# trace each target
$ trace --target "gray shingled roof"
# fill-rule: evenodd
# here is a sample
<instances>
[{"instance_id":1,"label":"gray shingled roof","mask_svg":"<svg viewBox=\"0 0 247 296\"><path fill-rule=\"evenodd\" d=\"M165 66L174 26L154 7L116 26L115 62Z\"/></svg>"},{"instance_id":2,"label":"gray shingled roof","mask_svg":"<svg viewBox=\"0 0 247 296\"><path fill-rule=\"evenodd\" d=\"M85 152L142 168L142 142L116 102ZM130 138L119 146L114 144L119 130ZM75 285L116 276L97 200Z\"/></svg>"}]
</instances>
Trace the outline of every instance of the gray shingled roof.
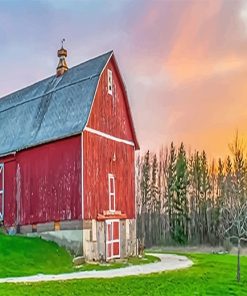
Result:
<instances>
[{"instance_id":1,"label":"gray shingled roof","mask_svg":"<svg viewBox=\"0 0 247 296\"><path fill-rule=\"evenodd\" d=\"M112 54L112 51L74 67L70 69L63 75L59 77L53 76L4 97L0 99L0 156L4 155L40 144L77 134L83 130L87 122L99 78L101 73Z\"/></svg>"}]
</instances>

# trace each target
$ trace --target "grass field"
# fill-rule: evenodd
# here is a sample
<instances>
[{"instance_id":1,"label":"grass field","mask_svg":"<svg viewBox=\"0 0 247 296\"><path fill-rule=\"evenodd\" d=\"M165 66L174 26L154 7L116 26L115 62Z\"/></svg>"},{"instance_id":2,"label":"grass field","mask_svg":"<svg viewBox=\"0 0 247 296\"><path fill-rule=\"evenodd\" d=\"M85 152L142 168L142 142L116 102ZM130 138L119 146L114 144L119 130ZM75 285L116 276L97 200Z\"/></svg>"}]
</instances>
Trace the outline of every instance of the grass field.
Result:
<instances>
[{"instance_id":1,"label":"grass field","mask_svg":"<svg viewBox=\"0 0 247 296\"><path fill-rule=\"evenodd\" d=\"M8 236L0 233L0 277L8 277L26 275L31 275L39 273L53 273L55 274L63 272L70 272L73 267L72 262L72 258L65 249L58 247L55 243L47 242L39 238L32 238L13 236Z\"/></svg>"},{"instance_id":2,"label":"grass field","mask_svg":"<svg viewBox=\"0 0 247 296\"><path fill-rule=\"evenodd\" d=\"M188 256L196 263L191 268L183 270L145 276L133 276L124 278L106 279L91 279L61 282L53 282L29 284L6 284L0 285L0 295L45 295L43 296L54 295L64 296L73 295L88 295L86 296L95 295L150 295L162 295L166 296L175 295L217 295L221 296L232 295L244 296L247 295L247 257L242 257L242 277L240 285L236 283L235 278L236 257L231 255L219 255L197 254L192 254Z\"/></svg>"},{"instance_id":3,"label":"grass field","mask_svg":"<svg viewBox=\"0 0 247 296\"><path fill-rule=\"evenodd\" d=\"M158 261L159 259L153 256L146 256L143 258L130 258L121 262L116 262L105 264L84 264L79 268L75 268L72 263L72 257L65 249L58 247L58 245L54 243L45 241L39 238L31 238L16 236L9 236L0 234L0 278L6 277L10 277L32 275L43 273L44 274L54 274L79 271L100 270L114 269L128 266L145 264Z\"/></svg>"},{"instance_id":4,"label":"grass field","mask_svg":"<svg viewBox=\"0 0 247 296\"><path fill-rule=\"evenodd\" d=\"M175 295L217 295L221 296L232 295L247 295L247 257L241 257L242 265L241 263L242 275L241 281L238 285L235 280L236 260L236 256L230 255L196 254L185 254L194 261L194 265L188 269L145 276L134 276L122 278L108 279L90 279L60 282L53 282L29 284L0 284L0 295L18 295L42 295L46 296L55 295L63 296L88 295L139 295L143 296L148 295L162 295L166 296ZM63 249L52 243L43 241L37 238L33 239L18 237L11 237L0 235L0 277L27 275L39 273L51 273L70 272L74 270L71 261L71 256ZM85 270L97 269L97 267L91 265ZM133 259L132 264L140 264L140 261ZM147 262L155 260L152 258L148 258ZM114 267L122 267L117 264Z\"/></svg>"}]
</instances>

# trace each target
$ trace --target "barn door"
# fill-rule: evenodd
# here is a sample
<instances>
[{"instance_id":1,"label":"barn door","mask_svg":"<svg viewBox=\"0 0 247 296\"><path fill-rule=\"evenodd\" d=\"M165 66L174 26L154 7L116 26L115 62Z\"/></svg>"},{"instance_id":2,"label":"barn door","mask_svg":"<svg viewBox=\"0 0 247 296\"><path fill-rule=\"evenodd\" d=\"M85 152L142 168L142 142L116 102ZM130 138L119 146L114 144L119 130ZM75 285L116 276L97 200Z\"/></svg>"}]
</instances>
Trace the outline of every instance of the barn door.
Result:
<instances>
[{"instance_id":1,"label":"barn door","mask_svg":"<svg viewBox=\"0 0 247 296\"><path fill-rule=\"evenodd\" d=\"M106 259L119 258L120 256L120 225L119 220L107 220L106 223Z\"/></svg>"},{"instance_id":2,"label":"barn door","mask_svg":"<svg viewBox=\"0 0 247 296\"><path fill-rule=\"evenodd\" d=\"M0 221L3 221L4 217L4 164L2 163L0 163Z\"/></svg>"}]
</instances>

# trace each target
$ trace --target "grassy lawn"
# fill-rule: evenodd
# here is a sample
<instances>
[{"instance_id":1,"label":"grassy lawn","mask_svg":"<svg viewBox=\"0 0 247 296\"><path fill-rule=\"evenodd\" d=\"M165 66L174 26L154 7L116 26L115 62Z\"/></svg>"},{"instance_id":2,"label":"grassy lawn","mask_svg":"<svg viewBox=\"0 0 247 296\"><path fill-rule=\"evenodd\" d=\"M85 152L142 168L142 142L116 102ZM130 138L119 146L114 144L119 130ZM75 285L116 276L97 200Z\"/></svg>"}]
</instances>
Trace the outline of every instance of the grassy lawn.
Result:
<instances>
[{"instance_id":1,"label":"grassy lawn","mask_svg":"<svg viewBox=\"0 0 247 296\"><path fill-rule=\"evenodd\" d=\"M230 295L247 295L247 257L242 257L242 274L241 283L237 284L235 280L236 260L236 256L232 255L192 254L185 254L194 261L193 267L183 270L157 274L146 276L133 276L124 278L106 279L90 279L60 282L54 282L27 284L4 284L0 285L0 295L61 295L88 295L142 295L217 295L221 296ZM54 243L44 241L38 238L11 237L0 234L0 277L30 275L41 273L51 273L55 274L65 272L73 272L75 269L72 265L72 257L62 248L60 248ZM117 268L134 264L143 264L155 261L155 257L148 256L143 259L132 258L127 262L122 262L105 265L99 265L85 264L78 270L87 270Z\"/></svg>"},{"instance_id":2,"label":"grassy lawn","mask_svg":"<svg viewBox=\"0 0 247 296\"><path fill-rule=\"evenodd\" d=\"M75 268L72 263L72 257L65 249L61 248L55 243L45 241L39 238L32 238L16 236L7 236L0 233L0 278L30 275L43 273L44 274L54 274L78 271L100 270L104 270L136 265L145 264L155 262L159 260L157 257L147 255L143 258L130 258L121 262L114 262L106 264L84 264L79 268Z\"/></svg>"},{"instance_id":3,"label":"grassy lawn","mask_svg":"<svg viewBox=\"0 0 247 296\"><path fill-rule=\"evenodd\" d=\"M140 265L157 262L161 260L160 259L154 256L148 255L146 255L142 258L133 257L119 262L118 261L110 263L96 264L87 263L82 265L81 267L76 269L77 271L81 271L100 270L105 270L112 269L121 268L133 265Z\"/></svg>"},{"instance_id":4,"label":"grassy lawn","mask_svg":"<svg viewBox=\"0 0 247 296\"><path fill-rule=\"evenodd\" d=\"M8 277L26 275L31 275L39 273L53 273L55 274L63 272L69 272L73 269L72 262L72 258L65 249L59 247L54 243L48 242L43 240L39 238L33 238L14 236L8 236L0 233L0 277Z\"/></svg>"},{"instance_id":5,"label":"grassy lawn","mask_svg":"<svg viewBox=\"0 0 247 296\"><path fill-rule=\"evenodd\" d=\"M61 296L76 295L125 295L162 295L166 296L173 295L217 295L221 296L232 295L247 295L247 257L242 257L242 276L241 283L237 284L235 280L236 257L232 255L187 254L195 263L191 268L183 270L157 274L146 276L133 276L124 278L106 279L91 279L61 282L55 282L28 284L6 284L0 285L0 295L57 295Z\"/></svg>"}]
</instances>

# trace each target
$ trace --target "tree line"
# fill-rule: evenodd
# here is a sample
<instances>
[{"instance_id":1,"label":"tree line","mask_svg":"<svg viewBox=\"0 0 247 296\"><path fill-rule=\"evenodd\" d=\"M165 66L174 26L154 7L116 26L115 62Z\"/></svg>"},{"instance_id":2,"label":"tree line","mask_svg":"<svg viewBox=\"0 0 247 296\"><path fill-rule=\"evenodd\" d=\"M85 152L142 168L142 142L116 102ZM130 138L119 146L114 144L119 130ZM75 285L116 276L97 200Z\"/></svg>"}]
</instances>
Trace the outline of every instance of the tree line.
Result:
<instances>
[{"instance_id":1,"label":"tree line","mask_svg":"<svg viewBox=\"0 0 247 296\"><path fill-rule=\"evenodd\" d=\"M205 151L195 151L192 153L187 152L182 142L177 148L172 142L168 148L161 148L159 153L152 153L148 151L142 155L138 156L136 162L136 188L137 210L137 236L146 247L161 245L209 244L214 245L222 244L226 233L233 236L236 235L234 225L230 224L237 221L231 221L227 218L234 202L238 201L238 206L247 203L247 159L243 143L236 133L236 137L230 146L230 153L227 158L209 161L208 157ZM243 225L243 227L247 229L247 225Z\"/></svg>"}]
</instances>

